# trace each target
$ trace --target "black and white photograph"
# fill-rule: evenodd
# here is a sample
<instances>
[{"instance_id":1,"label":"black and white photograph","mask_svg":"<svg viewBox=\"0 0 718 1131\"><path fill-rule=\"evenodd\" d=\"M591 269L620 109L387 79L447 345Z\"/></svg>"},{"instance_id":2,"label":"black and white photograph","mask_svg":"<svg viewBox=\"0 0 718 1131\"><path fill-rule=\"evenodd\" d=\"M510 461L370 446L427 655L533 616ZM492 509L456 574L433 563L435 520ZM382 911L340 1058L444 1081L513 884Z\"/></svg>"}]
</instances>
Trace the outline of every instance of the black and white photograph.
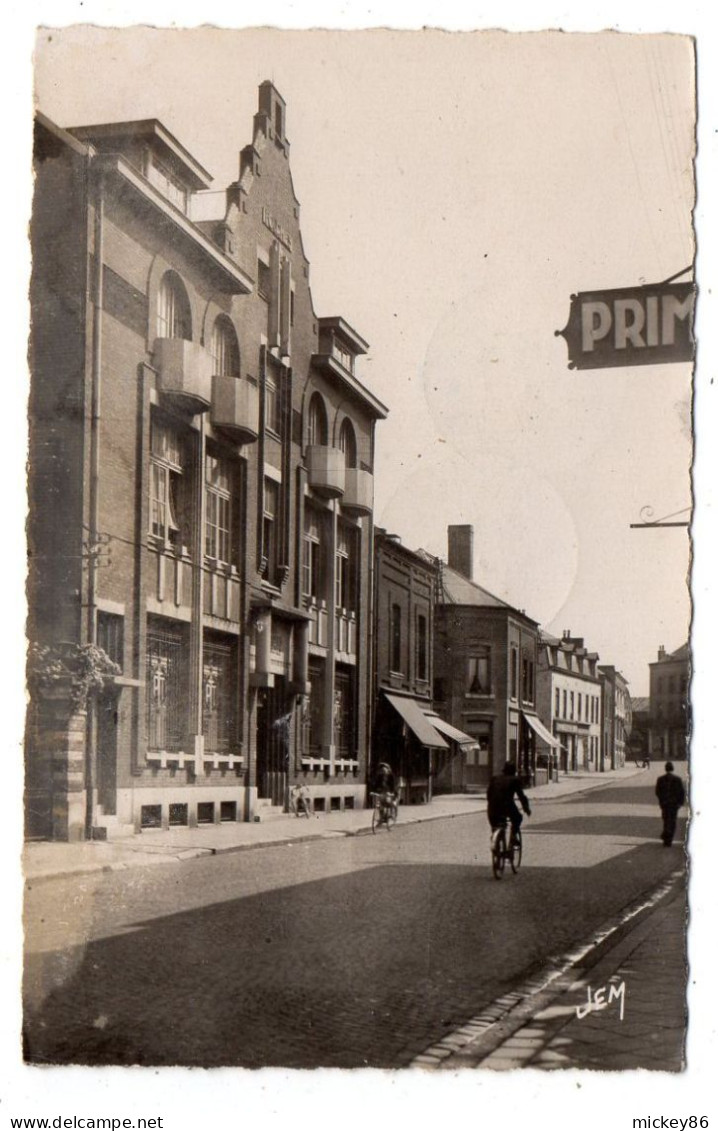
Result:
<instances>
[{"instance_id":1,"label":"black and white photograph","mask_svg":"<svg viewBox=\"0 0 718 1131\"><path fill-rule=\"evenodd\" d=\"M716 740L706 722L712 575L699 537L713 491L695 472L707 441L698 420L712 385L700 335L712 292L701 234L701 160L716 160L699 142L701 67L711 68L705 40L688 29L540 24L468 26L257 26L135 19L105 25L80 7L71 20L32 26L31 95L17 115L26 138L27 296L26 482L21 475L25 606L15 653L27 686L21 724L24 768L15 804L22 821L17 1055L23 1080L60 1080L52 1115L97 1117L61 1081L113 1080L112 1110L122 1118L121 1081L189 1081L254 1082L288 1073L320 1107L323 1070L381 1070L401 1087L512 1089L641 1084L641 1104L624 1101L621 1125L651 1128L662 1114L711 1125L713 1111L667 1100L699 1059L697 958L710 940L701 817L715 783ZM130 1127L171 1127L158 1102L132 1107Z\"/></svg>"}]
</instances>

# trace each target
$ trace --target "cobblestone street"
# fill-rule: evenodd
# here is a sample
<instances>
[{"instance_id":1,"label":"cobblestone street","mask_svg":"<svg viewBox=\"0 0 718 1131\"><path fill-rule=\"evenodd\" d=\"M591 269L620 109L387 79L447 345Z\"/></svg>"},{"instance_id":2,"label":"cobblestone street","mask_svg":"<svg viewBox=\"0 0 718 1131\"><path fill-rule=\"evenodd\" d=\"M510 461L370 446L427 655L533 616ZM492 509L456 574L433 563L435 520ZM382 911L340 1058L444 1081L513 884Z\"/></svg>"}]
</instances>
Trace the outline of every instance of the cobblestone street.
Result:
<instances>
[{"instance_id":1,"label":"cobblestone street","mask_svg":"<svg viewBox=\"0 0 718 1131\"><path fill-rule=\"evenodd\" d=\"M29 883L26 910L26 1057L35 1062L269 1066L404 1066L534 972L684 865L682 842L666 852L659 840L660 823L649 779L637 778L562 800L534 802L532 818L525 823L525 858L521 873L496 882L490 873L486 819L482 813L402 827L377 837L348 837L262 848L254 852L189 860L173 868L139 867L120 873L100 873Z\"/></svg>"}]
</instances>

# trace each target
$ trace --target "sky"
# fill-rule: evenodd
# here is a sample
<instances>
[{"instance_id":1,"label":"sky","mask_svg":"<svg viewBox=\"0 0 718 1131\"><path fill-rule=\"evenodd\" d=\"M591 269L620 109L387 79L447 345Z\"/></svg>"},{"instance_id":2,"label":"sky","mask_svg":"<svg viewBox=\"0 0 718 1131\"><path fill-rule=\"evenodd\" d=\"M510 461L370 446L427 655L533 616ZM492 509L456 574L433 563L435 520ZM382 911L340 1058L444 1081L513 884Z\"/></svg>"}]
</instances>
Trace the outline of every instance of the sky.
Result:
<instances>
[{"instance_id":1,"label":"sky","mask_svg":"<svg viewBox=\"0 0 718 1131\"><path fill-rule=\"evenodd\" d=\"M474 525L474 579L557 634L569 630L625 674L635 695L648 694L648 666L662 644L671 652L687 639L690 618L687 530L631 530L645 505L659 517L690 507L690 365L570 372L565 341L554 333L566 324L572 292L661 281L691 264L695 109L692 41L681 35L408 31L325 31L114 29L81 27L40 31L35 54L36 103L61 126L146 117L160 118L213 175L215 192L237 177L238 151L249 141L259 82L271 77L286 100L291 162L317 313L343 315L372 344L358 374L391 411L377 430L375 519L410 545L446 558L448 523Z\"/></svg>"}]
</instances>

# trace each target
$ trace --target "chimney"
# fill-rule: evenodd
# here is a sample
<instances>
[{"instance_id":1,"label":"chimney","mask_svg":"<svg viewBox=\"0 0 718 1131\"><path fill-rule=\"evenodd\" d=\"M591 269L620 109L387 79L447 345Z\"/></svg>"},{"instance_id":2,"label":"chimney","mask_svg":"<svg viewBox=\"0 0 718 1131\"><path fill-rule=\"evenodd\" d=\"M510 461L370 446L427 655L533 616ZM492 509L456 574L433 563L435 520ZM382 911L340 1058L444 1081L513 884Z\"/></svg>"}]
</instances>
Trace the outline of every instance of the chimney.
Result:
<instances>
[{"instance_id":1,"label":"chimney","mask_svg":"<svg viewBox=\"0 0 718 1131\"><path fill-rule=\"evenodd\" d=\"M469 580L473 580L473 527L469 525L448 525L448 565Z\"/></svg>"},{"instance_id":2,"label":"chimney","mask_svg":"<svg viewBox=\"0 0 718 1131\"><path fill-rule=\"evenodd\" d=\"M661 645L658 650L658 661L663 661L666 657L665 646Z\"/></svg>"}]
</instances>

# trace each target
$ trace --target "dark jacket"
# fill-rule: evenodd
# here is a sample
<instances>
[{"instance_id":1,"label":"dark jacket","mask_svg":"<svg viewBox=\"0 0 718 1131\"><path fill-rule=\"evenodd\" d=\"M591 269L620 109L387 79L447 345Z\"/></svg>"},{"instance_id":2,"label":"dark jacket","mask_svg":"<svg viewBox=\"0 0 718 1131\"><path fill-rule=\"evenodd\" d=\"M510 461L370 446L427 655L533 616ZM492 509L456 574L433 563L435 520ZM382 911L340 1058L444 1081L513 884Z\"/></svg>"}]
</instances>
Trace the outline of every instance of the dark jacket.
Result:
<instances>
[{"instance_id":1,"label":"dark jacket","mask_svg":"<svg viewBox=\"0 0 718 1131\"><path fill-rule=\"evenodd\" d=\"M670 771L657 778L655 792L661 807L677 809L683 805L686 799L685 790L682 779Z\"/></svg>"},{"instance_id":2,"label":"dark jacket","mask_svg":"<svg viewBox=\"0 0 718 1131\"><path fill-rule=\"evenodd\" d=\"M505 817L509 817L516 808L514 797L518 798L525 813L530 814L530 808L528 800L522 788L518 777L501 774L491 778L487 791L487 811L488 819L492 823Z\"/></svg>"},{"instance_id":3,"label":"dark jacket","mask_svg":"<svg viewBox=\"0 0 718 1131\"><path fill-rule=\"evenodd\" d=\"M395 793L395 779L393 771L379 768L376 773L373 784L374 793Z\"/></svg>"}]
</instances>

